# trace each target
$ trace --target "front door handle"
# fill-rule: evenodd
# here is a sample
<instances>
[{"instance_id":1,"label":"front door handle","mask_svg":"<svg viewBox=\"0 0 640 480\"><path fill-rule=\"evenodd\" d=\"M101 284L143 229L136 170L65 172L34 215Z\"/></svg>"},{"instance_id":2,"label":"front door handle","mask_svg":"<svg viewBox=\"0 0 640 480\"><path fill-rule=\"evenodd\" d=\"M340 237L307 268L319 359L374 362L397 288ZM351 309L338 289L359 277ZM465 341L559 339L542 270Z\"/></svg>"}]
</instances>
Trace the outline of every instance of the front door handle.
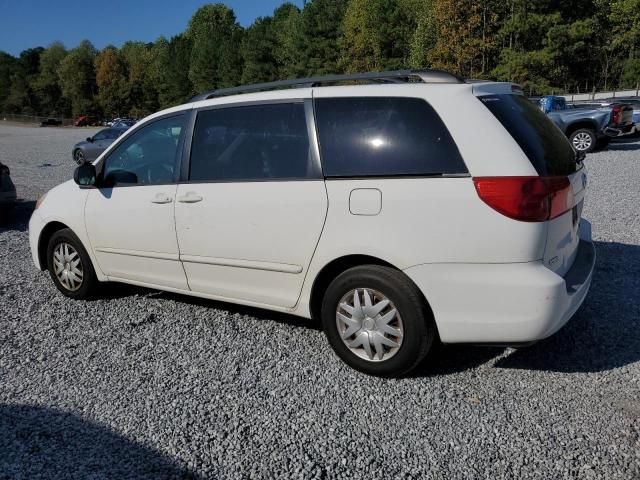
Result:
<instances>
[{"instance_id":1,"label":"front door handle","mask_svg":"<svg viewBox=\"0 0 640 480\"><path fill-rule=\"evenodd\" d=\"M203 200L202 196L198 195L194 192L190 191L185 194L185 195L177 197L177 200L182 203L194 203L199 202Z\"/></svg>"},{"instance_id":2,"label":"front door handle","mask_svg":"<svg viewBox=\"0 0 640 480\"><path fill-rule=\"evenodd\" d=\"M163 193L158 193L151 201L152 203L161 204L171 203L173 199L169 196Z\"/></svg>"}]
</instances>

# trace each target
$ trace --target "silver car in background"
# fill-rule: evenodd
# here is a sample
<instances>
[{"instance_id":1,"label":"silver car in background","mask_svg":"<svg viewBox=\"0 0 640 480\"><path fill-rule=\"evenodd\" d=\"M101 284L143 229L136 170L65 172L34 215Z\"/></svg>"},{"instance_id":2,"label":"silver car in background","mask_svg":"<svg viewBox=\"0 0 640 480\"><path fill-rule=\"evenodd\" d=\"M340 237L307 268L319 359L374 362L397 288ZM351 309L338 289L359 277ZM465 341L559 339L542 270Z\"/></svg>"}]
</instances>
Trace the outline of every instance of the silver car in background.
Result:
<instances>
[{"instance_id":1,"label":"silver car in background","mask_svg":"<svg viewBox=\"0 0 640 480\"><path fill-rule=\"evenodd\" d=\"M93 137L89 137L84 141L78 143L73 147L72 152L73 159L79 164L93 161L112 143L128 129L126 128L106 128L96 133Z\"/></svg>"}]
</instances>

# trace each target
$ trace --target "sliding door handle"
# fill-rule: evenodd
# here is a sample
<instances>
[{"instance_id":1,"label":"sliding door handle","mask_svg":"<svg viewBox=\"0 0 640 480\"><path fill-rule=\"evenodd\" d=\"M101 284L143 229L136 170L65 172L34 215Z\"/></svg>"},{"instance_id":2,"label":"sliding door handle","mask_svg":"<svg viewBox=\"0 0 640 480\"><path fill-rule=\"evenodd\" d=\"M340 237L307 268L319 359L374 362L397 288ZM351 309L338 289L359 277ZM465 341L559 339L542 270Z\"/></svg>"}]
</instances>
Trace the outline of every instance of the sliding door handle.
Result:
<instances>
[{"instance_id":1,"label":"sliding door handle","mask_svg":"<svg viewBox=\"0 0 640 480\"><path fill-rule=\"evenodd\" d=\"M152 203L161 204L171 203L173 199L169 196L163 193L158 193L151 201Z\"/></svg>"},{"instance_id":2,"label":"sliding door handle","mask_svg":"<svg viewBox=\"0 0 640 480\"><path fill-rule=\"evenodd\" d=\"M185 195L177 197L178 202L185 203L194 203L199 202L203 200L202 196L198 195L194 192L190 191L185 194Z\"/></svg>"}]
</instances>

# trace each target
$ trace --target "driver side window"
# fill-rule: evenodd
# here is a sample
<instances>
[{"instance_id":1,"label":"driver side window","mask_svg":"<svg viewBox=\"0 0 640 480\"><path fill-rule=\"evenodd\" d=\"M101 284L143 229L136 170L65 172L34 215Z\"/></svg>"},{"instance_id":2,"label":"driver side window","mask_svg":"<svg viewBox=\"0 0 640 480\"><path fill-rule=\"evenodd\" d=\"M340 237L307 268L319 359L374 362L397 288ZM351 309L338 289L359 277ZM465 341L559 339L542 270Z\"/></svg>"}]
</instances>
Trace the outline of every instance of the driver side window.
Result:
<instances>
[{"instance_id":1,"label":"driver side window","mask_svg":"<svg viewBox=\"0 0 640 480\"><path fill-rule=\"evenodd\" d=\"M102 173L102 184L106 187L173 183L178 162L180 141L184 133L185 115L179 115L155 121L141 128L114 149L106 159Z\"/></svg>"}]
</instances>

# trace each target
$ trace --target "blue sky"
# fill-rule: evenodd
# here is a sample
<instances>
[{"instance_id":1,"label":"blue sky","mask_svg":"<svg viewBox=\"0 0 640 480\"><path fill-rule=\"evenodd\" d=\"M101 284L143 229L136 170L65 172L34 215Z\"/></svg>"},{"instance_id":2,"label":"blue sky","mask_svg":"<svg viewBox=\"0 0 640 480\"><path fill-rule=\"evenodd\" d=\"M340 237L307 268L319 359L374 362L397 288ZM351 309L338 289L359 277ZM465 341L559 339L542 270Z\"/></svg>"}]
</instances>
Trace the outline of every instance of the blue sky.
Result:
<instances>
[{"instance_id":1,"label":"blue sky","mask_svg":"<svg viewBox=\"0 0 640 480\"><path fill-rule=\"evenodd\" d=\"M198 7L209 2L200 0L42 0L0 0L0 49L16 56L24 49L39 46L46 46L57 40L62 41L67 48L75 47L81 40L88 39L99 49L109 44L119 46L127 40L152 41L161 35L169 37L183 31L192 15ZM222 1L234 10L240 24L247 27L258 16L271 15L274 9L285 0L226 0ZM304 0L289 0L301 7Z\"/></svg>"}]
</instances>

